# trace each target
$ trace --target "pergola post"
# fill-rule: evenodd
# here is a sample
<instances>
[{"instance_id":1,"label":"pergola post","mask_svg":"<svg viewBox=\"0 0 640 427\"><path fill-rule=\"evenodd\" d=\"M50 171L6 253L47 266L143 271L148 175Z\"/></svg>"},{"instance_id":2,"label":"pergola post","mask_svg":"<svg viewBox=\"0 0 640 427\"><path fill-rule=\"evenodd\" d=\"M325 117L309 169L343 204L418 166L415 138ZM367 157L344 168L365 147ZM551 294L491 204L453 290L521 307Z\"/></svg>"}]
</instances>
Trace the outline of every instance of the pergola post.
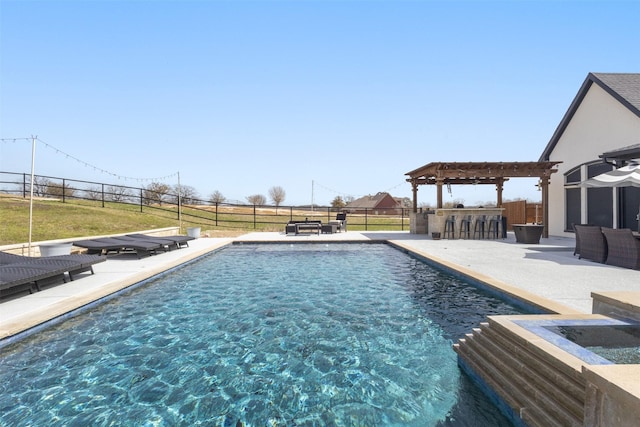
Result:
<instances>
[{"instance_id":1,"label":"pergola post","mask_svg":"<svg viewBox=\"0 0 640 427\"><path fill-rule=\"evenodd\" d=\"M497 203L497 207L502 207L503 203L502 194L503 196L503 187L504 181L503 179L499 179L496 183Z\"/></svg>"},{"instance_id":2,"label":"pergola post","mask_svg":"<svg viewBox=\"0 0 640 427\"><path fill-rule=\"evenodd\" d=\"M437 180L436 178L437 194L437 208L443 208L443 185L444 181L442 178L438 178Z\"/></svg>"},{"instance_id":3,"label":"pergola post","mask_svg":"<svg viewBox=\"0 0 640 427\"><path fill-rule=\"evenodd\" d=\"M548 225L549 221L549 194L548 190L549 182L549 176L542 176L540 179L541 190L542 194L543 214L543 232L542 237L547 238L549 237Z\"/></svg>"},{"instance_id":4,"label":"pergola post","mask_svg":"<svg viewBox=\"0 0 640 427\"><path fill-rule=\"evenodd\" d=\"M415 213L417 213L417 208L418 204L417 199L418 185L416 180L412 180L411 182L412 186L413 202L413 206L412 206L414 214Z\"/></svg>"}]
</instances>

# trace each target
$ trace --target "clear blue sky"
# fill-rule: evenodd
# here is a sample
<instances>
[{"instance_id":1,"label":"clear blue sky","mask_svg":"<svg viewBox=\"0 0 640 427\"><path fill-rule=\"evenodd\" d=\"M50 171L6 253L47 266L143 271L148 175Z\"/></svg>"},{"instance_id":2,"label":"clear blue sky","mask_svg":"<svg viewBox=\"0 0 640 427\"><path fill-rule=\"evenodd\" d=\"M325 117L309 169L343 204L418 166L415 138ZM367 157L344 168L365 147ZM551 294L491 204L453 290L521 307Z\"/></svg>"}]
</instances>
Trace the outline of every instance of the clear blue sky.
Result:
<instances>
[{"instance_id":1,"label":"clear blue sky","mask_svg":"<svg viewBox=\"0 0 640 427\"><path fill-rule=\"evenodd\" d=\"M148 184L148 180L180 172L181 184L194 187L204 199L217 189L228 199L242 201L251 194L268 195L269 188L280 185L286 192L285 205L311 203L328 204L338 195L355 197L387 190L395 196L412 196L404 173L434 161L537 161L588 72L640 72L640 1L534 1L528 2L442 1L0 1L0 139L36 136L49 145L36 145L36 174L138 186ZM32 147L28 141L0 142L0 171L30 172ZM445 200L460 200L469 205L495 200L494 187L454 186ZM532 180L514 178L505 185L504 198L540 199ZM435 203L435 188L420 187L419 202ZM163 182L177 184L175 175Z\"/></svg>"}]
</instances>

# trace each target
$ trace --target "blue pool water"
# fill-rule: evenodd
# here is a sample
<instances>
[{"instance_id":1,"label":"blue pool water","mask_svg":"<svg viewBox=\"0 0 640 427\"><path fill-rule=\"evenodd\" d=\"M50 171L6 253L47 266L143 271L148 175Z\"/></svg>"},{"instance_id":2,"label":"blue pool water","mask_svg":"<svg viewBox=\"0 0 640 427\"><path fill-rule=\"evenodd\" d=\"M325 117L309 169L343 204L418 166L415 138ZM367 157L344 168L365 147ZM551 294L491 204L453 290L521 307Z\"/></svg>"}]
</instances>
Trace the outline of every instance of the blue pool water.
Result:
<instances>
[{"instance_id":1,"label":"blue pool water","mask_svg":"<svg viewBox=\"0 0 640 427\"><path fill-rule=\"evenodd\" d=\"M0 365L0 425L97 426L121 425L152 426L484 426L510 425L459 370L451 344L490 314L514 314L520 311L401 252L383 244L233 245L163 276L87 312L2 349Z\"/></svg>"}]
</instances>

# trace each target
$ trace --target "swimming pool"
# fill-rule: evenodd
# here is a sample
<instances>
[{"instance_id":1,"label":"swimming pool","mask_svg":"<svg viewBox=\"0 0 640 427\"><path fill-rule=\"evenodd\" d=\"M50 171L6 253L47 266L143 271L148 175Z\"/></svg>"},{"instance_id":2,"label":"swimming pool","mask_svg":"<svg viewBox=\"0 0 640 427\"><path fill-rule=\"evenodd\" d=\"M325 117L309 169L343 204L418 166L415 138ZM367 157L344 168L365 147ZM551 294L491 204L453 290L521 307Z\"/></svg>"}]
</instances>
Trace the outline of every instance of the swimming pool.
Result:
<instances>
[{"instance_id":1,"label":"swimming pool","mask_svg":"<svg viewBox=\"0 0 640 427\"><path fill-rule=\"evenodd\" d=\"M0 365L0 425L123 425L199 425L244 426L283 425L389 425L408 426L447 425L510 425L460 373L451 344L490 314L518 314L519 310L388 246L380 244L269 244L231 246L161 277L81 315L4 348Z\"/></svg>"}]
</instances>

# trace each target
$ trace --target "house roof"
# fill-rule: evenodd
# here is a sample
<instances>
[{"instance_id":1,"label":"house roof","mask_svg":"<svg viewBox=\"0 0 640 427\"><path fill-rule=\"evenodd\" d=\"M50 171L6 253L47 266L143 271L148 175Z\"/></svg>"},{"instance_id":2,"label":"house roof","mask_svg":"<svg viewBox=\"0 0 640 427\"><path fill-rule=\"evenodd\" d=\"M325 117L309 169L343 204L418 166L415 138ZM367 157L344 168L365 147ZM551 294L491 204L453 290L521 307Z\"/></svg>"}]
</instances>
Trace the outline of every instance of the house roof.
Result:
<instances>
[{"instance_id":1,"label":"house roof","mask_svg":"<svg viewBox=\"0 0 640 427\"><path fill-rule=\"evenodd\" d=\"M370 195L364 196L353 201L347 204L347 207L370 208L374 208L387 196L392 197L386 192L380 192L375 195Z\"/></svg>"},{"instance_id":2,"label":"house roof","mask_svg":"<svg viewBox=\"0 0 640 427\"><path fill-rule=\"evenodd\" d=\"M544 161L548 160L551 153L569 124L584 98L593 84L596 84L636 115L640 118L640 73L589 73L571 104L541 155L539 160Z\"/></svg>"},{"instance_id":3,"label":"house roof","mask_svg":"<svg viewBox=\"0 0 640 427\"><path fill-rule=\"evenodd\" d=\"M606 152L599 156L606 162L619 161L627 161L632 159L636 159L640 158L640 144L636 144L624 147L614 150Z\"/></svg>"}]
</instances>

